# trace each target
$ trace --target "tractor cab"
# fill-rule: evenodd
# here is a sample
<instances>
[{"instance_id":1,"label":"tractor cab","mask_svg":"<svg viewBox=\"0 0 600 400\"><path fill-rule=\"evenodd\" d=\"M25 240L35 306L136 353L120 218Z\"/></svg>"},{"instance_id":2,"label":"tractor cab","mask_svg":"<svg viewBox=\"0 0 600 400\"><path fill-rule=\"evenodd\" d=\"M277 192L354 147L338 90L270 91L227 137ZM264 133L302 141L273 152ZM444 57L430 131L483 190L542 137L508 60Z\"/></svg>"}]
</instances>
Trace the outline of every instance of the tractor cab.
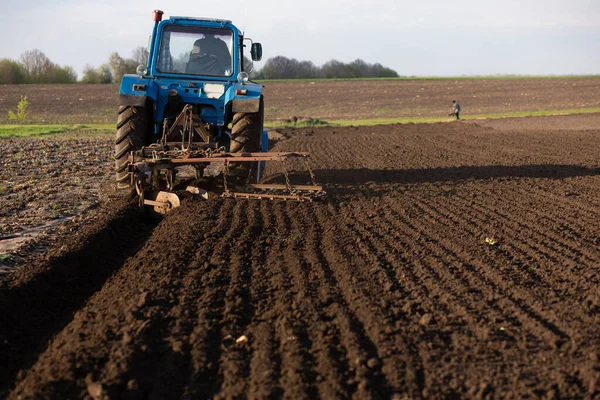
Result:
<instances>
[{"instance_id":1,"label":"tractor cab","mask_svg":"<svg viewBox=\"0 0 600 400\"><path fill-rule=\"evenodd\" d=\"M258 62L262 57L262 47L260 43L254 43L249 39L244 39L243 33L227 20L184 17L173 17L164 20L162 11L155 10L153 16L155 24L150 40L148 64L139 66L136 75L124 75L120 89L121 103L136 105L146 102L153 108L151 128L154 142L164 133L165 121L173 122L182 111L186 104L191 104L199 118L207 125L214 142L227 142L227 127L237 110L243 109L247 112L259 112L263 86L249 82L248 71L252 65L244 65L245 42L251 43L251 59Z\"/></svg>"}]
</instances>

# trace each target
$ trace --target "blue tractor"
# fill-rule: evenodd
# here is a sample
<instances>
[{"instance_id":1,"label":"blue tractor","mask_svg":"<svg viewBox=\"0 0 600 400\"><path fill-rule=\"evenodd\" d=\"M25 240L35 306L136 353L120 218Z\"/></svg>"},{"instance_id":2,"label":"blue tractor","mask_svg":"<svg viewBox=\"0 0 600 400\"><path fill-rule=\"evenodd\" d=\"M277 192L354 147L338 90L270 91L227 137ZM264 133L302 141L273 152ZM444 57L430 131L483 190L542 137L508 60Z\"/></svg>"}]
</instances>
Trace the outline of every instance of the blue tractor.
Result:
<instances>
[{"instance_id":1,"label":"blue tractor","mask_svg":"<svg viewBox=\"0 0 600 400\"><path fill-rule=\"evenodd\" d=\"M177 176L182 167L193 167L197 179L222 176L221 197L274 198L309 200L322 191L312 178L312 185L291 185L286 173L285 184L262 185L258 183L265 161L281 161L291 158L307 158L306 153L268 153L268 133L263 127L264 113L262 85L251 82L247 72L251 67L244 53L246 43L250 43L250 56L254 62L262 59L262 45L244 38L243 33L228 20L182 17L173 17L163 20L163 11L155 10L153 14L154 26L150 40L147 65L139 65L137 74L125 75L121 81L115 150L116 181L118 189L135 188L140 198L140 206L150 205L160 212L165 212L179 204L177 194ZM236 190L244 180L246 184L243 193Z\"/></svg>"}]
</instances>

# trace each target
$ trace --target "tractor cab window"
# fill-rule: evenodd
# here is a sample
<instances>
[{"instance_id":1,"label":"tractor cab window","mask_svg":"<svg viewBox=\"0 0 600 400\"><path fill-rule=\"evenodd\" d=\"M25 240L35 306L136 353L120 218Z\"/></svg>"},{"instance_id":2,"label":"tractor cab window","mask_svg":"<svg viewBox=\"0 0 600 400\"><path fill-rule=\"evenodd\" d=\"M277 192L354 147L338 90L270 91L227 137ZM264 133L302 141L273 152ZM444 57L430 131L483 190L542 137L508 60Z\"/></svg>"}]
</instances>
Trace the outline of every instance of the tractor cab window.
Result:
<instances>
[{"instance_id":1,"label":"tractor cab window","mask_svg":"<svg viewBox=\"0 0 600 400\"><path fill-rule=\"evenodd\" d=\"M233 71L232 62L233 36L232 31L228 29L169 25L163 29L159 51L157 68L158 72L179 74L230 77Z\"/></svg>"}]
</instances>

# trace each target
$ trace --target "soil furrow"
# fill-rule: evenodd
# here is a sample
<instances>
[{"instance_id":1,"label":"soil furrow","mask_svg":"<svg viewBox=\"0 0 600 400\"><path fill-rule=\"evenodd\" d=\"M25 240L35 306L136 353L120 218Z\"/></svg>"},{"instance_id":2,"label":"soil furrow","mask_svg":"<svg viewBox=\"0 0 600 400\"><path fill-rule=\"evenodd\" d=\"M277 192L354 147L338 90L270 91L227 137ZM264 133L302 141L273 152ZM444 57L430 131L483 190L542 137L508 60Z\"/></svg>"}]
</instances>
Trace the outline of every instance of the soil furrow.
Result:
<instances>
[{"instance_id":1,"label":"soil furrow","mask_svg":"<svg viewBox=\"0 0 600 400\"><path fill-rule=\"evenodd\" d=\"M317 330L311 333L312 341L315 345L312 351L316 361L315 369L317 374L317 386L321 397L348 397L353 390L348 387L351 371L347 357L357 353L360 347L355 340L348 340L347 335L352 336L352 332L344 331L327 307L330 302L335 302L339 294L330 292L329 287L323 285L323 281L318 269L320 261L316 257L314 244L318 239L319 232L314 220L305 218L307 207L314 207L310 205L295 205L291 228L296 232L302 232L302 240L296 243L299 249L296 267L292 270L297 270L296 277L302 291L304 311L310 320L332 322L331 327ZM337 358L342 354L346 355L342 358Z\"/></svg>"},{"instance_id":2,"label":"soil furrow","mask_svg":"<svg viewBox=\"0 0 600 400\"><path fill-rule=\"evenodd\" d=\"M423 371L429 371L423 377L423 394L442 390L448 394L450 385L456 390L461 383L454 380L450 383L453 368L459 368L464 363L484 365L494 362L500 363L501 359L495 352L484 351L481 342L493 348L501 345L506 338L501 332L494 329L495 324L489 320L485 313L476 309L477 302L467 301L462 294L451 295L455 290L452 278L446 286L440 286L445 279L437 273L446 268L423 264L418 256L411 252L411 246L403 241L404 235L390 235L397 239L387 242L394 247L393 253L399 254L402 265L401 270L399 263L393 263L396 267L402 283L420 288L411 292L411 301L404 300L404 305L400 304L400 315L413 319L415 325L421 329L406 336L418 337L419 354L423 354ZM387 223L398 219L380 220L372 218L362 220L372 222L365 225L365 232L375 232ZM478 348L478 357L464 360L461 355L474 348ZM470 371L476 381L471 383L471 388L477 388L481 371ZM395 307L394 302L388 302L388 307ZM417 294L424 291L426 296ZM441 359L445 363L440 365ZM432 303L427 302L430 298ZM402 261L406 258L407 262Z\"/></svg>"},{"instance_id":3,"label":"soil furrow","mask_svg":"<svg viewBox=\"0 0 600 400\"><path fill-rule=\"evenodd\" d=\"M323 311L315 310L318 319L332 322L332 326L320 334L320 340L326 343L330 342L322 359L321 375L328 377L320 386L326 386L330 391L320 390L328 397L349 397L365 379L371 380L370 384L376 388L384 389L385 383L377 378L377 371L373 371L374 375L371 379L368 373L365 377L364 370L357 363L364 355L365 339L357 332L355 327L361 327L360 323L345 301L329 264L322 250L324 230L331 229L326 225L322 225L321 218L329 219L331 215L322 216L325 209L322 205L302 205L300 210L304 226L299 227L302 231L311 233L307 237L303 254L305 264L312 274L310 284L314 292L318 293L320 304L316 305ZM371 357L376 355L375 349L367 349ZM343 268L343 265L336 265L335 268Z\"/></svg>"},{"instance_id":4,"label":"soil furrow","mask_svg":"<svg viewBox=\"0 0 600 400\"><path fill-rule=\"evenodd\" d=\"M254 302L255 313L257 317L250 328L250 338L252 345L252 357L250 361L249 390L250 398L276 398L282 396L282 389L276 385L280 377L279 373L281 366L281 357L278 351L280 345L277 340L273 323L275 319L274 312L278 290L272 283L271 278L273 271L267 263L268 258L275 256L279 252L272 254L272 236L277 230L276 224L272 209L272 202L260 202L259 210L254 212L257 224L263 227L260 235L255 242L252 252L252 258L254 262L251 291L251 296ZM258 208L257 203L251 206Z\"/></svg>"},{"instance_id":5,"label":"soil furrow","mask_svg":"<svg viewBox=\"0 0 600 400\"><path fill-rule=\"evenodd\" d=\"M495 348L502 349L503 357L497 360L500 364L522 357L520 347L514 347L513 343L520 343L526 338L527 347L530 351L534 349L541 353L538 358L529 360L534 364L545 363L549 368L547 351L554 351L555 346L561 344L552 339L557 332L562 337L556 328L539 318L536 313L523 303L515 299L510 302L496 296L487 296L486 303L481 303L479 297L473 297L470 288L475 287L485 288L487 285L483 282L474 286L469 276L458 279L465 285L465 291L456 295L455 300L460 303L466 298L471 298L470 304L465 306L477 321L483 318L488 321L483 325L483 329L479 328L474 331L478 333L478 340L474 343L467 337L462 337L456 332L452 332L452 344L458 349L462 348L466 350L475 348L479 349L481 356L469 359L469 363L475 365L488 365L497 357L497 353L488 354L489 350ZM529 324L529 330L534 334L525 336L519 333L521 329L521 324L519 316L514 314L515 305L512 301L516 301L518 306L530 314L533 325ZM539 327L546 328L553 334L549 337L541 335L544 340L549 340L550 347L543 345L546 353L542 352L538 345L539 341ZM461 355L455 355L453 359L444 358L445 365L443 369L445 371L456 362L458 366L468 361L461 359ZM442 273L449 265L443 262L439 264L430 264L431 272ZM450 276L447 286L450 294L457 288L451 283L458 278ZM456 385L460 392L463 383L456 382L451 385ZM425 232L412 231L420 238ZM484 350L479 343L485 343L488 350ZM444 284L444 280L438 280L437 285ZM480 371L471 371L473 375L478 375ZM499 312L498 317L494 317L494 311ZM430 243L430 239L425 239L424 243ZM407 237L414 236L409 231ZM419 261L415 259L415 265L419 265ZM431 387L436 387L435 383L430 383ZM555 364L553 368L558 369L559 365ZM524 364L524 368L528 368L528 364ZM447 371L441 375L448 375ZM433 366L428 366L430 371ZM481 324L476 322L476 326ZM463 272L459 271L461 276Z\"/></svg>"},{"instance_id":6,"label":"soil furrow","mask_svg":"<svg viewBox=\"0 0 600 400\"><path fill-rule=\"evenodd\" d=\"M60 332L37 362L35 367L26 375L12 395L32 393L43 393L52 397L51 393L71 393L75 396L86 392L86 386L100 383L102 391L108 394L127 390L138 391L137 380L144 377L145 368L138 370L137 365L153 365L152 361L164 358L169 351L163 347L161 336L168 328L170 321L168 316L181 285L179 277L187 264L186 253L193 250L194 243L188 243L180 247L181 253L175 252L175 246L167 246L163 251L172 261L172 267L164 271L162 263L152 263L155 256L153 249L161 240L156 237L166 232L175 240L182 236L190 236L195 227L189 226L182 230L173 231L168 223L163 221L143 248L120 268L118 272L74 317L72 322ZM90 370L93 364L97 372L91 375L81 375L86 370ZM60 368L55 368L52 359L61 359ZM76 364L65 360L76 359ZM77 384L68 383L75 378ZM117 299L118 305L110 304ZM133 386L127 387L130 379ZM125 373L129 364L132 368Z\"/></svg>"},{"instance_id":7,"label":"soil furrow","mask_svg":"<svg viewBox=\"0 0 600 400\"><path fill-rule=\"evenodd\" d=\"M142 217L126 198L114 203L114 210L100 210L93 216L97 223L94 228L67 235L76 244L75 248L64 251L59 250L40 261L24 268L13 275L12 280L0 283L0 337L5 344L0 349L0 355L3 361L0 365L0 395L13 385L17 372L28 370L46 349L51 338L69 324L75 312L101 287L111 274L118 270L126 259L136 253L151 234L155 223Z\"/></svg>"},{"instance_id":8,"label":"soil furrow","mask_svg":"<svg viewBox=\"0 0 600 400\"><path fill-rule=\"evenodd\" d=\"M538 185L535 190L519 188L518 190L527 196L536 198L538 203L548 203L552 206L556 205L565 210L568 211L586 215L589 220L597 220L598 209L596 205L590 204L587 202L580 202L572 198L574 196L567 196L571 193L563 193L559 195L555 193L555 191L546 190L543 186ZM597 174L600 175L600 169Z\"/></svg>"},{"instance_id":9,"label":"soil furrow","mask_svg":"<svg viewBox=\"0 0 600 400\"><path fill-rule=\"evenodd\" d=\"M393 293L388 286L383 293L380 285L372 280L371 274L364 275L368 271L367 265L352 256L354 252L348 248L349 243L354 243L355 233L340 225L332 226L329 222L333 216L338 214L329 207L327 212L317 213L316 218L323 227L323 256L327 261L326 265L331 266L329 273L331 285L335 281L343 297L339 301L355 315L354 320L349 320L351 329L363 331L362 343L366 353L359 360L357 367L365 367L368 374L359 385L371 391L378 396L390 396L394 393L409 393L414 397L420 397L425 380L422 363L415 345L406 339L411 335L394 334L401 323L401 313L388 309L389 305L397 295ZM383 376L377 377L380 369ZM345 270L341 270L340 266L345 266ZM340 233L346 231L345 236Z\"/></svg>"},{"instance_id":10,"label":"soil furrow","mask_svg":"<svg viewBox=\"0 0 600 400\"><path fill-rule=\"evenodd\" d=\"M225 200L219 216L220 229L213 233L205 234L204 239L207 250L203 257L204 268L209 270L203 275L202 282L211 288L203 297L209 300L208 306L198 303L197 308L200 317L192 334L192 354L196 354L193 360L194 364L194 372L189 388L189 392L192 397L212 397L223 391L223 385L233 363L228 363L229 359L227 355L236 337L236 331L231 322L236 319L236 312L231 303L230 292L237 266L232 261L235 255L232 244L239 235L245 225L245 213L238 203Z\"/></svg>"},{"instance_id":11,"label":"soil furrow","mask_svg":"<svg viewBox=\"0 0 600 400\"><path fill-rule=\"evenodd\" d=\"M561 296L560 287L556 287L556 279L549 277L544 277L543 272L536 268L541 262L533 256L532 251L540 248L539 240L533 241L528 234L523 235L523 239L510 237L511 231L505 228L511 225L511 221L503 216L494 209L476 204L472 198L462 198L458 195L453 202L460 208L471 212L469 221L459 218L460 213L445 213L444 216L459 226L464 227L465 231L470 232L470 239L475 242L486 243L484 238L487 234L494 240L501 240L500 245L489 245L494 248L493 257L501 255L505 258L499 264L504 276L511 280L517 285L531 288L534 294L541 291L541 297L545 299L549 291L556 295ZM446 202L441 203L434 201L428 201L430 205L437 204L437 210L443 209ZM485 260L490 258L489 252L481 255ZM557 261L552 257L547 255L546 260ZM561 272L553 271L553 275Z\"/></svg>"},{"instance_id":12,"label":"soil furrow","mask_svg":"<svg viewBox=\"0 0 600 400\"><path fill-rule=\"evenodd\" d=\"M219 261L212 259L219 238L226 236L233 230L232 221L235 208L235 203L225 201L219 203L219 209L215 212L219 219L212 225L204 226L199 232L195 239L199 245L189 266L190 273L187 278L187 283L191 290L185 292L185 299L181 299L188 305L184 311L186 321L186 329L174 342L177 350L190 355L190 361L185 374L186 381L184 398L207 397L217 392L219 383L219 356L224 338L221 330L223 315L225 291L229 283L229 277L226 270Z\"/></svg>"},{"instance_id":13,"label":"soil furrow","mask_svg":"<svg viewBox=\"0 0 600 400\"><path fill-rule=\"evenodd\" d=\"M426 313L438 308L440 304L434 305L431 299L435 294L439 275L433 271L430 277L424 278L421 261L415 258L414 254L410 250L410 246L404 242L404 237L398 233L400 229L396 224L398 218L374 218L379 212L375 211L366 218L362 218L351 210L347 219L351 222L346 222L346 229L351 232L355 232L358 236L356 240L357 247L365 261L365 264L374 266L368 271L372 273L378 271L385 271L378 275L388 278L379 282L383 287L397 293L396 297L407 299L418 299L419 308L422 313ZM386 240L389 234L394 240ZM410 310L410 302L405 309ZM448 312L445 308L441 313ZM342 215L348 211L341 211ZM467 318L467 313L462 315Z\"/></svg>"},{"instance_id":14,"label":"soil furrow","mask_svg":"<svg viewBox=\"0 0 600 400\"><path fill-rule=\"evenodd\" d=\"M271 262L275 271L273 277L275 286L284 289L284 296L279 298L277 308L281 314L275 322L276 333L280 344L281 362L281 374L279 384L283 389L283 398L318 398L318 389L316 385L317 373L315 369L317 362L312 353L313 343L310 336L311 331L310 326L314 322L307 313L304 300L310 300L307 293L303 292L302 282L298 280L300 272L297 265L297 254L299 239L302 233L293 230L292 218L289 214L289 203L280 203L273 207L277 223L280 229L276 246L280 253Z\"/></svg>"},{"instance_id":15,"label":"soil furrow","mask_svg":"<svg viewBox=\"0 0 600 400\"><path fill-rule=\"evenodd\" d=\"M404 231L407 238L417 238L406 243L420 253L420 260L414 260L415 263L421 264L437 279L438 285L443 284L447 289L447 293L454 293L455 300L467 313L472 315L469 319L476 322L476 326L485 321L483 329L476 329L474 333L484 340L488 336L487 329L494 331L494 321L514 321L516 330L520 325L512 315L494 303L494 299L485 293L487 288L495 289L486 281L474 283L472 278L464 272L474 267L466 263L453 251L451 246L440 246L441 243L424 228L412 225L402 214L397 214L398 219L403 222L397 226ZM488 297L485 304L479 301L484 296ZM444 238L440 238L442 242L448 242Z\"/></svg>"},{"instance_id":16,"label":"soil furrow","mask_svg":"<svg viewBox=\"0 0 600 400\"><path fill-rule=\"evenodd\" d=\"M422 233L403 222L399 214L394 208L390 206L389 210L384 210L382 216L377 218L361 219L355 214L351 219L355 221L360 221L365 228L361 228L359 224L348 224L349 229L365 232L365 237L370 232L375 232L382 227L388 226L391 232L397 232L394 236L398 239L388 244L393 247L393 253L400 253L400 262L406 262L402 271L405 275L401 277L401 282L411 282L404 279L408 270L414 287L419 286L427 291L427 296L424 300L419 296L411 295L418 298L418 307L421 314L426 314L430 310L438 308L431 303L431 308L426 306L429 299L435 299L447 305L452 312L447 314L450 316L457 311L461 319L471 321L470 325L477 326L481 320L490 322L488 318L475 307L476 303L467 300L467 295L472 289L468 283L462 282L467 287L456 294L452 294L458 290L453 283L457 277L446 270L447 268L437 268L441 264L437 261L432 265L428 264L424 258L426 254L420 249L420 245L411 238L422 238ZM482 335L481 330L478 329L468 334L475 336ZM443 285L444 296L440 297L439 293L440 285ZM363 252L366 258L371 253L365 250ZM425 236L421 241L425 242L429 239ZM366 240L361 236L361 241ZM468 326L462 329L470 329Z\"/></svg>"},{"instance_id":17,"label":"soil furrow","mask_svg":"<svg viewBox=\"0 0 600 400\"><path fill-rule=\"evenodd\" d=\"M470 206L474 212L474 217L478 217L477 213L482 213L480 219L483 225L497 221L495 225L500 226L505 235L510 235L514 233L519 236L513 238L506 236L502 238L506 247L513 248L517 254L522 254L518 261L522 268L515 271L523 270L522 274L531 275L525 278L532 287L538 287L540 276L536 271L540 266L545 264L554 265L561 264L573 272L582 273L580 263L585 260L583 264L592 265L598 262L598 251L595 257L593 253L587 251L581 247L581 242L570 241L559 234L555 234L545 225L537 222L541 217L541 213L535 213L537 218L528 217L525 224L522 219L516 219L502 209L520 208L516 205L523 202L520 198L510 201L502 199L496 200L506 205L501 209L479 200L462 196L457 196ZM573 276L561 269L552 270L553 275ZM593 284L593 280L588 282Z\"/></svg>"},{"instance_id":18,"label":"soil furrow","mask_svg":"<svg viewBox=\"0 0 600 400\"><path fill-rule=\"evenodd\" d=\"M443 258L449 258L451 263L456 267L455 272L466 280L466 285L474 288L479 287L489 288L498 298L496 305L501 309L506 309L507 315L524 323L525 326L529 325L536 333L540 327L552 335L546 337L550 346L556 346L568 339L570 335L565 332L572 332L572 330L553 315L548 315L548 312L534 305L530 306L521 299L526 299L530 296L529 292L520 290L518 286L507 283L505 278L497 272L497 268L487 265L463 250L463 254L458 254L455 249L462 247L446 236L436 235L436 237L428 236L432 239L426 245L432 249L444 249ZM438 220L447 218L433 210L425 203L413 204L421 209L423 213L434 213L434 218ZM449 230L456 230L455 238L461 232L447 222L443 222ZM468 248L463 245L462 249Z\"/></svg>"},{"instance_id":19,"label":"soil furrow","mask_svg":"<svg viewBox=\"0 0 600 400\"><path fill-rule=\"evenodd\" d=\"M257 215L257 204L251 201L241 201L236 204L236 214L233 219L236 223L235 229L239 234L225 240L232 244L227 249L222 249L219 253L227 252L231 253L228 264L223 267L230 269L231 276L225 299L225 310L223 330L229 334L235 340L222 355L221 360L223 382L220 392L215 397L222 398L235 398L243 396L248 390L248 380L250 373L250 361L252 357L252 347L249 341L255 339L249 336L249 325L255 317L256 301L251 294L253 286L256 284L254 271L257 266L255 260L252 256L255 249L261 244L255 240L260 237L262 226L261 222ZM247 339L238 342L243 336Z\"/></svg>"},{"instance_id":20,"label":"soil furrow","mask_svg":"<svg viewBox=\"0 0 600 400\"><path fill-rule=\"evenodd\" d=\"M170 321L168 330L160 334L168 340L163 344L169 348L166 355L152 361L142 359L132 360L132 370L143 366L143 371L135 382L152 398L178 397L197 395L204 396L216 390L214 377L218 374L217 363L211 363L211 355L219 354L215 349L223 339L219 335L220 321L210 321L210 312L221 307L223 300L221 296L228 283L221 272L206 260L210 259L214 247L208 238L221 237L238 227L220 221L236 221L233 216L234 204L219 203L218 224L203 223L197 227L191 236L187 236L183 241L189 243L178 250L191 256L189 264L182 271L181 279L183 288L176 293L170 293L171 297L177 299L178 304L165 318ZM198 374L197 368L199 355L202 360L209 360L205 364L202 374ZM198 342L206 346L206 352L201 355L194 349L198 347ZM218 274L217 283L208 279L214 271ZM199 338L198 327L204 327L203 340ZM211 213L210 208L203 208L204 215ZM151 373L149 365L157 372Z\"/></svg>"},{"instance_id":21,"label":"soil furrow","mask_svg":"<svg viewBox=\"0 0 600 400\"><path fill-rule=\"evenodd\" d=\"M523 212L535 215L537 218L528 218L527 222L536 224L537 228L545 233L548 230L553 233L550 242L559 242L562 246L566 240L570 246L576 247L580 247L585 238L595 235L592 231L587 236L584 232L590 230L597 219L597 213L588 213L587 218L582 218L581 214L573 209L571 202L566 198L554 197L555 201L550 202L547 195L536 193L518 187L512 194L521 193L522 197L511 196L510 201L502 196L498 196L496 191L492 192L488 189L482 192L495 198L497 202L505 204L505 210L512 210L517 209ZM587 252L582 254L584 257L592 257L599 254L596 252ZM563 228L557 232L553 227L557 224ZM535 208L524 206L532 203L536 204ZM550 223L545 226L541 221ZM568 249L572 251L579 251L572 248ZM580 251L586 251L585 247Z\"/></svg>"},{"instance_id":22,"label":"soil furrow","mask_svg":"<svg viewBox=\"0 0 600 400\"><path fill-rule=\"evenodd\" d=\"M325 254L323 243L329 243L329 233L335 230L339 234L338 239L351 240L354 236L341 236L340 226L332 227L330 222L333 216L329 207L320 206L304 210L309 212L304 220L317 222L313 227L315 234L314 248L309 253L316 257L315 264L319 272L319 280L326 283L327 291L323 299L326 304L331 303L331 314L336 316L336 320L342 332L356 332L351 338L345 333L342 337L342 343L355 343L351 348L346 344L348 359L348 364L353 366L356 370L354 379L360 389L364 386L372 392L368 395L389 396L396 391L404 391L408 389L404 378L410 374L407 370L415 365L406 365L415 360L385 356L391 353L406 354L410 351L405 343L400 343L402 347L398 348L399 341L392 338L387 338L382 340L381 336L374 336L369 330L369 325L364 324L355 310L359 307L356 303L364 303L366 299L362 296L358 297L348 286L342 287L343 281L338 280L338 274L351 274L355 267L355 263L331 263L331 255ZM381 320L385 325L382 329L389 333L393 330L386 320ZM363 349L358 353L351 349L357 344ZM366 360L367 368L363 368ZM383 366L380 365L383 358ZM387 342L391 339L392 344ZM357 335L362 332L361 336Z\"/></svg>"}]
</instances>

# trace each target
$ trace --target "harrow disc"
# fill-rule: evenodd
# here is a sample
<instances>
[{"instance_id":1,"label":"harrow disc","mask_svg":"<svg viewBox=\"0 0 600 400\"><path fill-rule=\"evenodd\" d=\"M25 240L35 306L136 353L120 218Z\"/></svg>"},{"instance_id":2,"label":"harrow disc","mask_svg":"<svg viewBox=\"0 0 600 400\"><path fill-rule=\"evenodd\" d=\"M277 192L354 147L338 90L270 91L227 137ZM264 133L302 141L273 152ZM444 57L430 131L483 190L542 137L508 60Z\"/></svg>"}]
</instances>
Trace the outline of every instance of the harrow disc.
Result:
<instances>
[{"instance_id":1,"label":"harrow disc","mask_svg":"<svg viewBox=\"0 0 600 400\"><path fill-rule=\"evenodd\" d=\"M144 203L149 205L153 205L156 213L165 214L176 208L180 206L180 200L178 196L174 193L159 191L154 201L150 200L145 200Z\"/></svg>"}]
</instances>

